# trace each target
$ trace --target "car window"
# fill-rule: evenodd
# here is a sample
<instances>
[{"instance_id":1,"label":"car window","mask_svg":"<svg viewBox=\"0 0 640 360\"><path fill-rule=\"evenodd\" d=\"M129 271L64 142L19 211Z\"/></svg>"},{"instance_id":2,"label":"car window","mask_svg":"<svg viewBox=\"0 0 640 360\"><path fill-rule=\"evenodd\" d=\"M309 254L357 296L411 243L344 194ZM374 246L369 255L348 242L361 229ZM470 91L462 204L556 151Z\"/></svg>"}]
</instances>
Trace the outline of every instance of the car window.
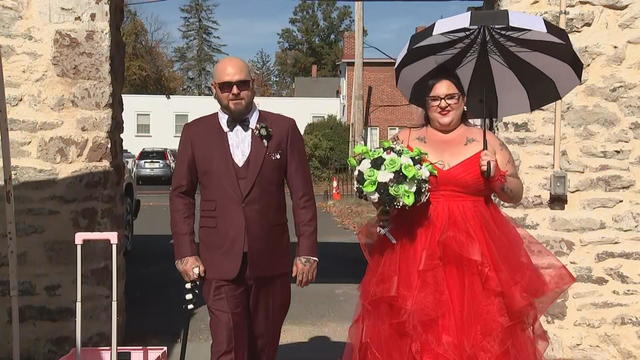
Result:
<instances>
[{"instance_id":1,"label":"car window","mask_svg":"<svg viewBox=\"0 0 640 360\"><path fill-rule=\"evenodd\" d=\"M140 160L165 160L165 155L163 151L144 151L140 153L139 161Z\"/></svg>"}]
</instances>

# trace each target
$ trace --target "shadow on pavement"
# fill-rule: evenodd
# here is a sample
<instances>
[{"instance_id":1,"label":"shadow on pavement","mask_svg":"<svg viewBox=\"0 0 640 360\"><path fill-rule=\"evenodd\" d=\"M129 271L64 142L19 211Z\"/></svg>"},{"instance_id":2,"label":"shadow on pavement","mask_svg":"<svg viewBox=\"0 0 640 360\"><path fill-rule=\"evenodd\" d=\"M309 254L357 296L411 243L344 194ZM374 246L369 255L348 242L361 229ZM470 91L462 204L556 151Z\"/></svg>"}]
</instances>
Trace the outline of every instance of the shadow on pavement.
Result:
<instances>
[{"instance_id":1,"label":"shadow on pavement","mask_svg":"<svg viewBox=\"0 0 640 360\"><path fill-rule=\"evenodd\" d=\"M323 336L311 337L307 342L301 342L279 345L277 360L298 360L302 359L309 360L338 360L341 358L345 343L332 341L329 337Z\"/></svg>"},{"instance_id":2,"label":"shadow on pavement","mask_svg":"<svg viewBox=\"0 0 640 360\"><path fill-rule=\"evenodd\" d=\"M184 283L174 267L173 249L170 243L170 235L135 235L133 248L126 258L125 304L126 308L125 337L124 342L128 345L150 345L167 346L170 352L172 347L179 346L179 341L184 327L183 296ZM366 266L366 262L357 243L344 243L320 242L319 247L320 262L317 283L342 284L358 284L363 277ZM305 343L288 344L281 346L283 359L300 359L308 354L329 354L336 357L318 357L324 359L338 358L344 343L331 342L328 338L316 337ZM291 249L293 257L296 243L291 243ZM201 300L198 307L203 305Z\"/></svg>"},{"instance_id":3,"label":"shadow on pavement","mask_svg":"<svg viewBox=\"0 0 640 360\"><path fill-rule=\"evenodd\" d=\"M128 345L144 345L167 346L170 351L182 334L185 320L183 308L184 283L174 267L173 249L169 241L171 237L167 235L136 235L134 239L134 246L131 252L126 257L126 271L125 300L126 308L125 337L124 342ZM198 307L202 306L202 302L198 302Z\"/></svg>"},{"instance_id":4,"label":"shadow on pavement","mask_svg":"<svg viewBox=\"0 0 640 360\"><path fill-rule=\"evenodd\" d=\"M360 247L359 243L332 242L320 242L318 245L318 252L319 262L316 283L329 284L359 284L364 275L367 264ZM290 243L290 251L292 258L295 254L296 243Z\"/></svg>"}]
</instances>

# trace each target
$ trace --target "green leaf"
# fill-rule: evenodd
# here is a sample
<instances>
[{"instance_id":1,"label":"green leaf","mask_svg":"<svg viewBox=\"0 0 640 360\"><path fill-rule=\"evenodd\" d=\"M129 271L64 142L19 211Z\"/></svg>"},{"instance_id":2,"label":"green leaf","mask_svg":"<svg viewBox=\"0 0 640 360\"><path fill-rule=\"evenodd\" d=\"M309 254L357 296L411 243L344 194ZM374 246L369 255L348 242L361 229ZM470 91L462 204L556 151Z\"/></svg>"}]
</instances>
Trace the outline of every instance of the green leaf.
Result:
<instances>
[{"instance_id":1,"label":"green leaf","mask_svg":"<svg viewBox=\"0 0 640 360\"><path fill-rule=\"evenodd\" d=\"M356 145L353 150L354 154L357 155L366 155L369 151L368 147L364 145Z\"/></svg>"},{"instance_id":2,"label":"green leaf","mask_svg":"<svg viewBox=\"0 0 640 360\"><path fill-rule=\"evenodd\" d=\"M387 140L383 140L385 141L382 141L381 146L383 149L391 146L393 144L389 141Z\"/></svg>"},{"instance_id":3,"label":"green leaf","mask_svg":"<svg viewBox=\"0 0 640 360\"><path fill-rule=\"evenodd\" d=\"M349 157L347 161L348 165L355 168L356 166L357 168L358 164L354 157Z\"/></svg>"},{"instance_id":4,"label":"green leaf","mask_svg":"<svg viewBox=\"0 0 640 360\"><path fill-rule=\"evenodd\" d=\"M402 171L405 176L409 179L410 179L414 178L417 174L418 172L412 164L403 164L402 167Z\"/></svg>"}]
</instances>

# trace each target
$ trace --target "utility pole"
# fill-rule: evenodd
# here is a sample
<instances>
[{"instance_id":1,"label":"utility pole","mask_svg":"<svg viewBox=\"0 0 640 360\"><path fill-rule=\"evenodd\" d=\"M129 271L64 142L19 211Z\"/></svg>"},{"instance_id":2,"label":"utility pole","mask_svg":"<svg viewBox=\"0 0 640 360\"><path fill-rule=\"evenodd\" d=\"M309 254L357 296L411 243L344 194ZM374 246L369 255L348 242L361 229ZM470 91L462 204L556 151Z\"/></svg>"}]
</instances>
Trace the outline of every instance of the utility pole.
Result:
<instances>
[{"instance_id":1,"label":"utility pole","mask_svg":"<svg viewBox=\"0 0 640 360\"><path fill-rule=\"evenodd\" d=\"M355 1L355 58L353 79L352 110L353 138L353 146L364 143L363 120L363 47L364 42L363 5L363 1Z\"/></svg>"},{"instance_id":2,"label":"utility pole","mask_svg":"<svg viewBox=\"0 0 640 360\"><path fill-rule=\"evenodd\" d=\"M10 142L9 137L7 112L2 62L2 58L0 54L0 138L2 153L2 161L4 177L5 205L5 213L7 229L10 288L11 310L12 338L13 359L20 360L19 308L18 275L17 268L18 266L17 255L15 213L14 203L13 182L11 170Z\"/></svg>"}]
</instances>

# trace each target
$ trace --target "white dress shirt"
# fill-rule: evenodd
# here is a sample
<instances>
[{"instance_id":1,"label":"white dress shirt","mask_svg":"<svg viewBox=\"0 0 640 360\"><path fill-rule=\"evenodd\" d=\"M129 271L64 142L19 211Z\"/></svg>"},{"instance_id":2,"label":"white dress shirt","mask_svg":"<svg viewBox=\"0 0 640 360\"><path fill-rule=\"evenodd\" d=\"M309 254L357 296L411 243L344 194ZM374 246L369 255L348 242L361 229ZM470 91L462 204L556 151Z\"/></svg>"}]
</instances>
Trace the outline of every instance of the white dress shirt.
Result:
<instances>
[{"instance_id":1,"label":"white dress shirt","mask_svg":"<svg viewBox=\"0 0 640 360\"><path fill-rule=\"evenodd\" d=\"M256 126L259 115L259 111L254 103L252 109L248 115L250 129L245 132L240 126L236 126L233 131L229 131L227 124L227 120L229 116L220 109L218 112L218 116L221 127L227 135L230 151L234 162L240 167L245 163L249 155L251 148L251 138L253 130Z\"/></svg>"}]
</instances>

